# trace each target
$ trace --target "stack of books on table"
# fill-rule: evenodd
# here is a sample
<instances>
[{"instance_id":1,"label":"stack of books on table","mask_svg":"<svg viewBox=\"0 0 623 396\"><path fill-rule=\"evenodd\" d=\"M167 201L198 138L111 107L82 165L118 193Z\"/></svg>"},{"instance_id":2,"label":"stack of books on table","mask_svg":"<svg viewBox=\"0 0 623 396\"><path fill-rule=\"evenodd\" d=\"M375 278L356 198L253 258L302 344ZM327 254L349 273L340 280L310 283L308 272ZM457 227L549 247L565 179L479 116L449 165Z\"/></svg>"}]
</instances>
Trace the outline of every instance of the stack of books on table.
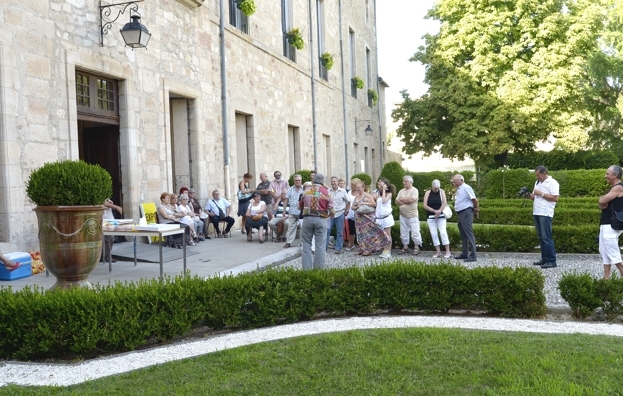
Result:
<instances>
[{"instance_id":1,"label":"stack of books on table","mask_svg":"<svg viewBox=\"0 0 623 396\"><path fill-rule=\"evenodd\" d=\"M149 224L147 225L136 225L134 226L134 230L139 231L149 231L160 232L173 230L177 229L181 229L179 224Z\"/></svg>"}]
</instances>

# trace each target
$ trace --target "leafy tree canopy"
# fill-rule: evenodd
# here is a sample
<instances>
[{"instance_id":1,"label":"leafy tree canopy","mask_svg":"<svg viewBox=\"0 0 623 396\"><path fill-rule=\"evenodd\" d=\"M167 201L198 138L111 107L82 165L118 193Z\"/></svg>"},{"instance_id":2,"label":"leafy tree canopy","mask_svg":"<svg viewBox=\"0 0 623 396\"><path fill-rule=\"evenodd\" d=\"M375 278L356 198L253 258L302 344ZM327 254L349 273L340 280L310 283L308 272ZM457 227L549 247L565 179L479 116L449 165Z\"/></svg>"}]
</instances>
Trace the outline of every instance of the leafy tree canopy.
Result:
<instances>
[{"instance_id":1,"label":"leafy tree canopy","mask_svg":"<svg viewBox=\"0 0 623 396\"><path fill-rule=\"evenodd\" d=\"M591 119L583 106L583 97L577 83L585 79L587 57L596 51L598 34L603 20L604 4L594 0L510 0L493 2L489 0L440 0L427 16L441 22L439 34L425 36L426 43L410 60L422 62L426 67L425 82L429 84L428 93L414 100L403 90L403 103L391 113L395 121L402 121L397 133L405 143L405 153L410 154L422 151L428 155L439 150L445 157L463 159L468 156L481 165L495 161L504 165L508 151L525 152L533 150L536 142L546 140L550 135L584 131Z\"/></svg>"}]
</instances>

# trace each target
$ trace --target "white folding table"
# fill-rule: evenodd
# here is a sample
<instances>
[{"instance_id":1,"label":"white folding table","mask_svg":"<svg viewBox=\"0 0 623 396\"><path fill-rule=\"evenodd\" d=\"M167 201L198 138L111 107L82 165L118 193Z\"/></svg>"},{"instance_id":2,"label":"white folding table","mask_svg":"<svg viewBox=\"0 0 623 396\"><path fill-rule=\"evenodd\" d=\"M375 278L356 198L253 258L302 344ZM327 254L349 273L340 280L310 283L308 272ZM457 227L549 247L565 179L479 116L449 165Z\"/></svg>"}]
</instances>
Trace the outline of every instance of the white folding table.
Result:
<instances>
[{"instance_id":1,"label":"white folding table","mask_svg":"<svg viewBox=\"0 0 623 396\"><path fill-rule=\"evenodd\" d=\"M103 230L103 236L120 236L133 237L134 247L134 265L137 265L136 247L137 241L137 237L141 236L152 237L158 237L160 242L159 244L160 278L163 279L163 266L162 245L163 237L178 234L183 234L185 230L184 228L175 228L177 229L159 230L148 231L146 230L111 231ZM183 241L183 265L184 273L186 273L186 239L182 237ZM112 251L109 257L109 272L112 272Z\"/></svg>"}]
</instances>

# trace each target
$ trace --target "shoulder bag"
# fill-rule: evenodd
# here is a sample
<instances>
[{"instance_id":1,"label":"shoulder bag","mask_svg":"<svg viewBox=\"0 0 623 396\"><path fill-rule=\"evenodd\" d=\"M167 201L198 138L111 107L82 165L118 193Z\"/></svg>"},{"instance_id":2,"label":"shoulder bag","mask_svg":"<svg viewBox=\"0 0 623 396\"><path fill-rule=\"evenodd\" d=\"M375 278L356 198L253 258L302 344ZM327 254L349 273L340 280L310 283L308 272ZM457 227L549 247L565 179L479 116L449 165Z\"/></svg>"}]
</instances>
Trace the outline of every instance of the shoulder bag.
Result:
<instances>
[{"instance_id":1,"label":"shoulder bag","mask_svg":"<svg viewBox=\"0 0 623 396\"><path fill-rule=\"evenodd\" d=\"M362 204L360 205L359 205L356 211L359 214L370 214L375 212L375 208L372 207L366 204Z\"/></svg>"},{"instance_id":2,"label":"shoulder bag","mask_svg":"<svg viewBox=\"0 0 623 396\"><path fill-rule=\"evenodd\" d=\"M252 193L242 193L240 189L237 193L237 197L239 202L245 202L251 199L252 195Z\"/></svg>"}]
</instances>

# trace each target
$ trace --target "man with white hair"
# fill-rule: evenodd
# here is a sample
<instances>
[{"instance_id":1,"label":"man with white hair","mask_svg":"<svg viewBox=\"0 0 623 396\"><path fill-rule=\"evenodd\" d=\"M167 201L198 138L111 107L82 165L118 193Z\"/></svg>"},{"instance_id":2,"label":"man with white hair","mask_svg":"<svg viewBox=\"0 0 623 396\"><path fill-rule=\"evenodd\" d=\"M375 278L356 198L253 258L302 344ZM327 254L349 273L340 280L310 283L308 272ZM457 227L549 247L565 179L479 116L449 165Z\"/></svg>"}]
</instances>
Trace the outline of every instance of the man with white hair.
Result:
<instances>
[{"instance_id":1,"label":"man with white hair","mask_svg":"<svg viewBox=\"0 0 623 396\"><path fill-rule=\"evenodd\" d=\"M615 212L623 212L623 184L621 181L623 171L621 167L617 165L611 165L606 172L605 177L608 184L612 186L609 192L600 198L598 202L599 207L602 211L600 219L599 250L604 266L604 279L610 279L611 275L611 268L613 263L618 268L623 278L623 259L622 261L618 240L623 230L613 229L611 221Z\"/></svg>"},{"instance_id":2,"label":"man with white hair","mask_svg":"<svg viewBox=\"0 0 623 396\"><path fill-rule=\"evenodd\" d=\"M479 217L479 204L472 187L466 184L462 175L456 174L452 179L453 185L457 187L455 199L455 212L457 213L459 230L462 241L462 253L455 259L462 259L466 262L473 262L477 260L476 253L476 248L475 237L473 231L473 216Z\"/></svg>"},{"instance_id":3,"label":"man with white hair","mask_svg":"<svg viewBox=\"0 0 623 396\"><path fill-rule=\"evenodd\" d=\"M414 247L413 254L416 255L420 253L420 246L422 243L418 210L418 192L417 188L413 187L413 178L409 175L403 176L403 188L398 193L396 197L395 203L399 206L400 214L399 218L400 222L400 235L403 246L399 254L404 254L408 252L409 238L409 233L411 233L411 237L414 243Z\"/></svg>"}]
</instances>

